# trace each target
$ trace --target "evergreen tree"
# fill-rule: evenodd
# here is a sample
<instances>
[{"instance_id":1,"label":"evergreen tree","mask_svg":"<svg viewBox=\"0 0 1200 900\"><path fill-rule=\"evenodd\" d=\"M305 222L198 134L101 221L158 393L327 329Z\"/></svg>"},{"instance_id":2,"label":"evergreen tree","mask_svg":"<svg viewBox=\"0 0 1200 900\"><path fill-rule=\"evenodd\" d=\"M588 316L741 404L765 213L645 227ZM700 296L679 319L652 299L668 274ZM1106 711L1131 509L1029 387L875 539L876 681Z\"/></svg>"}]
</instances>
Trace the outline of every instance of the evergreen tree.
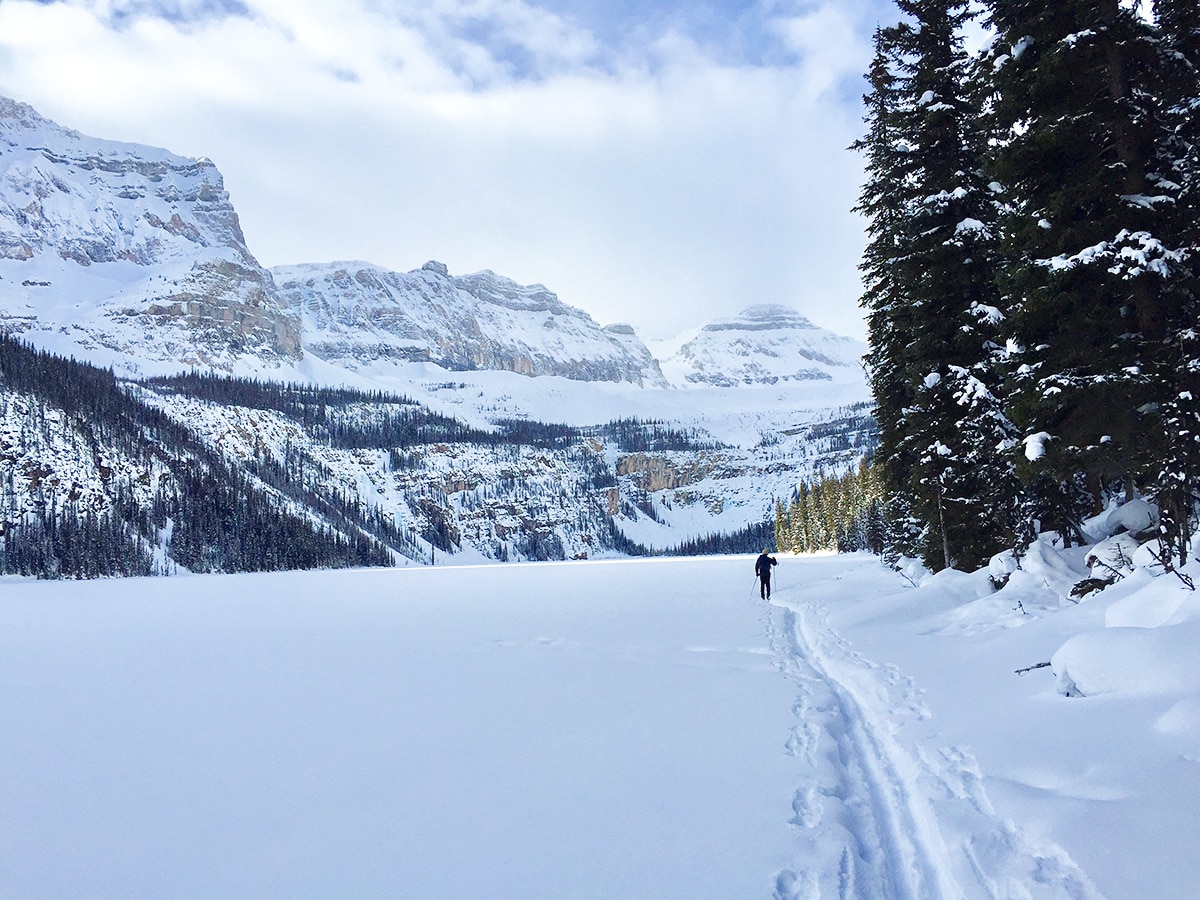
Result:
<instances>
[{"instance_id":1,"label":"evergreen tree","mask_svg":"<svg viewBox=\"0 0 1200 900\"><path fill-rule=\"evenodd\" d=\"M815 481L800 483L785 511L777 504L774 538L776 546L782 551L801 553L835 550L841 552L869 551L883 553L885 542L884 506L882 492L883 480L877 467L864 459L857 470L835 477L820 473Z\"/></svg>"},{"instance_id":2,"label":"evergreen tree","mask_svg":"<svg viewBox=\"0 0 1200 900\"><path fill-rule=\"evenodd\" d=\"M997 145L990 163L1007 201L1004 229L1007 263L1002 283L1015 341L1008 410L1027 440L1022 477L1032 494L1024 507L1046 527L1057 529L1068 543L1079 538L1080 500L1098 512L1108 486L1151 481L1156 475L1140 462L1139 441L1159 422L1147 417L1156 400L1151 376L1167 330L1162 280L1170 275L1170 253L1158 235L1165 223L1162 205L1154 202L1156 148L1161 132L1156 96L1157 56L1153 26L1116 0L1064 0L1051 4L1028 0L990 0L988 6L997 38L981 69L990 79L989 117Z\"/></svg>"},{"instance_id":3,"label":"evergreen tree","mask_svg":"<svg viewBox=\"0 0 1200 900\"><path fill-rule=\"evenodd\" d=\"M876 55L869 77L873 91L867 96L869 133L857 147L866 153L869 177L858 209L869 217L870 241L863 264L872 352L870 367L881 430L880 458L889 490L907 495L909 508L924 523L922 557L934 569L959 564L974 569L1012 540L1011 465L1004 454L1011 443L1012 429L1000 410L995 334L1002 320L994 279L996 204L982 174L978 111L967 81L971 63L962 46L962 26L971 18L965 0L897 0L907 20L876 33Z\"/></svg>"},{"instance_id":4,"label":"evergreen tree","mask_svg":"<svg viewBox=\"0 0 1200 900\"><path fill-rule=\"evenodd\" d=\"M1200 320L1200 60L1200 7L1192 0L1158 0L1156 10L1161 31L1162 104L1165 122L1157 159L1160 174L1157 184L1168 222L1168 243L1175 258L1165 290L1166 334L1152 375L1161 392L1159 441L1150 444L1150 467L1157 462L1158 476L1150 491L1160 510L1160 534L1164 548L1164 563L1170 566L1184 563L1196 525L1196 506L1200 489L1200 337L1196 331Z\"/></svg>"}]
</instances>

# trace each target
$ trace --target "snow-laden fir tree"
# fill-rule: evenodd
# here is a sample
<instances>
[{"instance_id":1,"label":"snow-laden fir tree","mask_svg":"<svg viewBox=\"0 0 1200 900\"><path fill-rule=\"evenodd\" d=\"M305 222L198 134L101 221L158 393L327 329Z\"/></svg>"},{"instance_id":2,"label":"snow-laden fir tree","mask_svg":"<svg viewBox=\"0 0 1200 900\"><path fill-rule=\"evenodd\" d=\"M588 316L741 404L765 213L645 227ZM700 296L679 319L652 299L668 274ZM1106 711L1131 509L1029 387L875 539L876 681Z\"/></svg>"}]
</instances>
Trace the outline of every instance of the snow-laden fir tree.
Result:
<instances>
[{"instance_id":1,"label":"snow-laden fir tree","mask_svg":"<svg viewBox=\"0 0 1200 900\"><path fill-rule=\"evenodd\" d=\"M871 344L870 371L881 427L880 462L891 491L906 495L911 513L925 525L917 549L930 567L977 566L1012 542L1013 471L1006 455L1013 435L999 405L995 336L1002 319L993 277L996 203L982 171L979 114L967 84L971 61L963 48L962 27L971 17L966 0L899 0L904 22L878 31L867 101L869 132L857 147L866 153L868 178L858 209L868 217L870 241L863 263Z\"/></svg>"},{"instance_id":2,"label":"snow-laden fir tree","mask_svg":"<svg viewBox=\"0 0 1200 900\"><path fill-rule=\"evenodd\" d=\"M1163 237L1169 203L1154 159L1161 138L1156 37L1152 24L1120 0L989 0L990 21L997 37L980 70L990 77L989 121L996 144L989 164L1009 203L1003 226L1008 261L1001 283L1012 322L1014 370L1008 409L1025 437L1024 480L1034 493L1025 507L1046 527L1057 529L1068 542L1078 538L1081 511L1097 511L1113 485L1150 485L1158 474L1140 451L1146 434L1161 432L1153 372L1169 327L1163 297L1177 258Z\"/></svg>"},{"instance_id":3,"label":"snow-laden fir tree","mask_svg":"<svg viewBox=\"0 0 1200 900\"><path fill-rule=\"evenodd\" d=\"M1162 134L1157 153L1159 197L1167 220L1164 238L1172 252L1163 263L1171 265L1164 289L1166 333L1152 374L1160 388L1159 439L1149 444L1149 450L1158 452L1147 463L1158 468L1158 477L1150 492L1159 508L1164 562L1169 565L1185 562L1196 523L1196 507L1200 485L1200 258L1200 8L1194 0L1159 0L1155 8L1160 35Z\"/></svg>"},{"instance_id":4,"label":"snow-laden fir tree","mask_svg":"<svg viewBox=\"0 0 1200 900\"><path fill-rule=\"evenodd\" d=\"M866 310L871 349L867 369L876 405L875 413L880 430L880 444L875 456L890 493L905 497L913 461L902 445L906 424L903 412L913 404L913 392L906 349L911 336L919 327L919 318L907 303L894 263L901 255L900 233L909 205L904 190L908 177L910 140L901 132L898 111L903 103L897 28L879 28L874 35L875 55L867 78L872 89L866 96L868 135L853 147L864 154L867 178L856 210L866 216L868 241L860 268L863 274L864 292L861 302Z\"/></svg>"}]
</instances>

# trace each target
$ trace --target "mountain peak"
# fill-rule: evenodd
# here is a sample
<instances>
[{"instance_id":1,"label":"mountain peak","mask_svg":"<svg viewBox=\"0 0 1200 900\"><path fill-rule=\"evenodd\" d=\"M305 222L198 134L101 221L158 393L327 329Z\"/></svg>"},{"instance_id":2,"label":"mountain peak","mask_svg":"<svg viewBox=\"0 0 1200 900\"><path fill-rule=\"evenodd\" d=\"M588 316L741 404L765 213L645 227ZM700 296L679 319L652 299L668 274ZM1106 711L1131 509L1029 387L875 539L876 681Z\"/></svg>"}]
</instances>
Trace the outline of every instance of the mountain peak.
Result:
<instances>
[{"instance_id":1,"label":"mountain peak","mask_svg":"<svg viewBox=\"0 0 1200 900\"><path fill-rule=\"evenodd\" d=\"M723 387L769 385L785 382L823 381L847 382L862 379L861 359L868 349L864 344L820 328L793 308L775 304L763 304L747 308L735 317L712 320L680 346L676 353L662 364L663 372L673 384Z\"/></svg>"},{"instance_id":2,"label":"mountain peak","mask_svg":"<svg viewBox=\"0 0 1200 900\"><path fill-rule=\"evenodd\" d=\"M487 270L453 278L444 264L432 260L414 272L402 273L379 267L341 263L282 267L272 270L277 284L302 322L306 349L320 358L352 370L381 363L430 362L451 370L498 369L529 375L557 375L578 380L626 382L663 386L662 376L645 346L632 333L604 331L587 313L566 304L541 284L523 285Z\"/></svg>"},{"instance_id":3,"label":"mountain peak","mask_svg":"<svg viewBox=\"0 0 1200 900\"><path fill-rule=\"evenodd\" d=\"M714 320L703 327L707 331L737 331L794 330L817 330L817 326L793 308L776 304L763 304L749 307L734 317Z\"/></svg>"},{"instance_id":4,"label":"mountain peak","mask_svg":"<svg viewBox=\"0 0 1200 900\"><path fill-rule=\"evenodd\" d=\"M0 123L13 122L23 127L31 127L49 124L47 120L43 117L31 106L4 96L0 95Z\"/></svg>"}]
</instances>

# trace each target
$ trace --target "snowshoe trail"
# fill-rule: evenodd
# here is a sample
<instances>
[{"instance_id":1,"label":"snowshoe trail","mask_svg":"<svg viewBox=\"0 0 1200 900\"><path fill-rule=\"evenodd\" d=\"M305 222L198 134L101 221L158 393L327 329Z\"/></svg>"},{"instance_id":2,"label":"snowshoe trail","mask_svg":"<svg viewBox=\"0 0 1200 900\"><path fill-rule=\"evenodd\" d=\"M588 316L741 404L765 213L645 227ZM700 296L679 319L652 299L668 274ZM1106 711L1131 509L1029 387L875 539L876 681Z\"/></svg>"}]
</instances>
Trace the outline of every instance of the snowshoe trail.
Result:
<instances>
[{"instance_id":1,"label":"snowshoe trail","mask_svg":"<svg viewBox=\"0 0 1200 900\"><path fill-rule=\"evenodd\" d=\"M986 794L983 777L972 755L965 748L940 746L928 725L932 717L913 682L892 666L881 666L859 655L827 625L824 611L817 600L800 590L775 593L765 622L778 667L799 688L793 711L796 718L783 748L810 770L792 798L789 824L797 834L796 862L775 876L775 900L813 900L826 897L920 900L927 898L1051 898L1055 900L1095 900L1102 895L1059 846L1033 846L1015 824L999 819Z\"/></svg>"}]
</instances>

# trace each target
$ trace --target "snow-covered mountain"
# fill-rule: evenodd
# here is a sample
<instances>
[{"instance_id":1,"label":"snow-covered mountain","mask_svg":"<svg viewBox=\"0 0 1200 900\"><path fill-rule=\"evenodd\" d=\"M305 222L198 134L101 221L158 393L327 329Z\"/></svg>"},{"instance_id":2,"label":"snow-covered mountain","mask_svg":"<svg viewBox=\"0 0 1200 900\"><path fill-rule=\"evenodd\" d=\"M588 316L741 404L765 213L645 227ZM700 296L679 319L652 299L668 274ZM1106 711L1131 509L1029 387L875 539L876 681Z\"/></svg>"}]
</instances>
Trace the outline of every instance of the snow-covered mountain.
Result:
<instances>
[{"instance_id":1,"label":"snow-covered mountain","mask_svg":"<svg viewBox=\"0 0 1200 900\"><path fill-rule=\"evenodd\" d=\"M862 382L862 344L817 328L793 310L778 306L755 306L735 318L713 321L675 345L661 366L629 325L602 326L540 284L522 285L489 271L454 277L437 261L405 274L362 262L296 265L265 270L250 251L220 173L209 160L181 157L162 149L91 138L48 121L26 104L0 98L0 327L52 352L84 359L135 377L199 367L278 380L314 380L325 383L403 382L410 363L428 363L450 371L491 370L656 388Z\"/></svg>"},{"instance_id":2,"label":"snow-covered mountain","mask_svg":"<svg viewBox=\"0 0 1200 900\"><path fill-rule=\"evenodd\" d=\"M128 371L195 365L228 369L236 359L252 356L268 365L298 360L301 352L299 320L284 308L271 278L250 252L218 169L209 161L179 157L161 149L90 138L51 122L26 105L0 97L0 326L42 346Z\"/></svg>"},{"instance_id":3,"label":"snow-covered mountain","mask_svg":"<svg viewBox=\"0 0 1200 900\"><path fill-rule=\"evenodd\" d=\"M167 150L88 137L50 121L25 104L0 97L0 327L52 352L79 357L129 375L162 374L196 366L259 377L363 383L352 374L401 380L404 364L427 362L451 371L494 370L583 381L629 383L643 388L760 385L821 380L843 384L863 380L858 362L866 346L817 328L793 310L778 306L751 307L736 318L711 322L675 346L661 366L629 325L600 326L586 313L565 303L543 285L522 285L489 271L454 277L438 262L406 274L360 262L298 265L265 270L251 253L219 171L209 160L177 156ZM319 362L302 365L306 352Z\"/></svg>"},{"instance_id":4,"label":"snow-covered mountain","mask_svg":"<svg viewBox=\"0 0 1200 900\"><path fill-rule=\"evenodd\" d=\"M624 381L646 386L666 386L655 360L628 326L603 329L586 313L568 305L541 285L524 286L487 270L466 276L451 276L444 264L431 261L415 272L401 273L357 261L277 267L272 272L292 311L300 317L305 349L326 361L353 370L385 360L434 363L449 370L491 369L530 375L559 375L582 381Z\"/></svg>"},{"instance_id":5,"label":"snow-covered mountain","mask_svg":"<svg viewBox=\"0 0 1200 900\"><path fill-rule=\"evenodd\" d=\"M623 381L645 386L666 386L655 361L629 328L608 330L540 285L523 286L488 271L453 278L438 262L406 275L363 263L285 267L277 272L287 296L250 251L219 171L209 160L185 158L157 148L91 138L55 124L24 104L0 97L0 326L46 349L108 366L130 375L164 373L192 366L293 379L306 350L335 367L354 371L381 360L431 362L450 370L489 369L599 381Z\"/></svg>"},{"instance_id":6,"label":"snow-covered mountain","mask_svg":"<svg viewBox=\"0 0 1200 900\"><path fill-rule=\"evenodd\" d=\"M826 381L842 384L862 379L862 358L868 351L866 344L818 327L792 308L779 305L761 305L748 308L736 317L714 320L692 335L684 336L676 351L662 361L662 369L673 385L730 387L750 385L773 385L782 382Z\"/></svg>"}]
</instances>

